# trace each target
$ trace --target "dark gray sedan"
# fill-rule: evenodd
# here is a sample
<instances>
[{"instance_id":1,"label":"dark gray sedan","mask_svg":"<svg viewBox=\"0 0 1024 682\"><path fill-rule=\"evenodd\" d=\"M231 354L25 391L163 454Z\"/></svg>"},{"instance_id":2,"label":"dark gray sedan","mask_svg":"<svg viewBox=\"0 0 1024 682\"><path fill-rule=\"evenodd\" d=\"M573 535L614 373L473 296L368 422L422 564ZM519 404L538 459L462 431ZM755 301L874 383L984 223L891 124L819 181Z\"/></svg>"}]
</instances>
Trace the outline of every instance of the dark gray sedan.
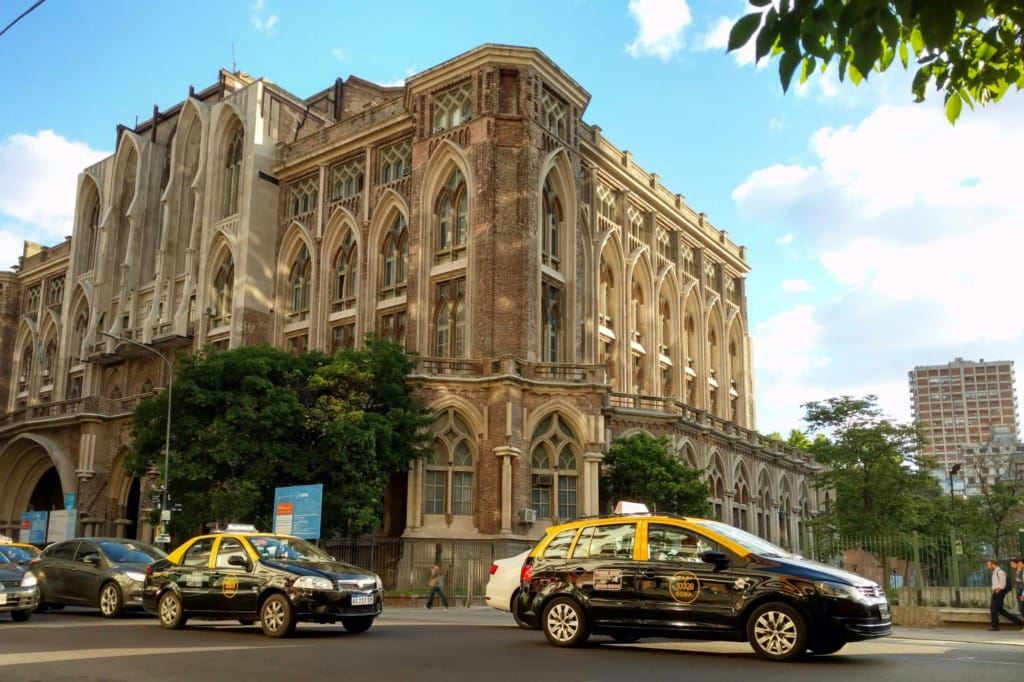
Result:
<instances>
[{"instance_id":1,"label":"dark gray sedan","mask_svg":"<svg viewBox=\"0 0 1024 682\"><path fill-rule=\"evenodd\" d=\"M112 618L120 615L124 609L141 607L142 590L146 567L154 561L166 557L166 552L145 543L118 538L80 538L57 543L49 547L30 565L37 579L40 596L37 611L68 605L98 607L103 616Z\"/></svg>"},{"instance_id":2,"label":"dark gray sedan","mask_svg":"<svg viewBox=\"0 0 1024 682\"><path fill-rule=\"evenodd\" d=\"M16 564L8 559L5 553L0 553L0 613L9 612L14 621L24 621L28 620L37 603L36 578L26 567Z\"/></svg>"}]
</instances>

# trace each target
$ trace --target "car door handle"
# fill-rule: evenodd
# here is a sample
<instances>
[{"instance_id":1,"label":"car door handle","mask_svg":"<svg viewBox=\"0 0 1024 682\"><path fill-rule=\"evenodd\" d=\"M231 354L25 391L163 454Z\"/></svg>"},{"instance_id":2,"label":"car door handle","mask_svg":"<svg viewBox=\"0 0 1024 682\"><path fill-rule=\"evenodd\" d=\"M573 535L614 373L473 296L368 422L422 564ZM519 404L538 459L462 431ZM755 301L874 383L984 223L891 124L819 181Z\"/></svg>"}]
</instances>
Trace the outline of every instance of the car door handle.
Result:
<instances>
[{"instance_id":1,"label":"car door handle","mask_svg":"<svg viewBox=\"0 0 1024 682\"><path fill-rule=\"evenodd\" d=\"M646 579L653 579L657 577L657 576L656 572L652 571L645 571L642 573L642 577Z\"/></svg>"},{"instance_id":2,"label":"car door handle","mask_svg":"<svg viewBox=\"0 0 1024 682\"><path fill-rule=\"evenodd\" d=\"M577 575L581 575L585 573L585 569L582 567L576 567L578 568L574 569L573 573Z\"/></svg>"}]
</instances>

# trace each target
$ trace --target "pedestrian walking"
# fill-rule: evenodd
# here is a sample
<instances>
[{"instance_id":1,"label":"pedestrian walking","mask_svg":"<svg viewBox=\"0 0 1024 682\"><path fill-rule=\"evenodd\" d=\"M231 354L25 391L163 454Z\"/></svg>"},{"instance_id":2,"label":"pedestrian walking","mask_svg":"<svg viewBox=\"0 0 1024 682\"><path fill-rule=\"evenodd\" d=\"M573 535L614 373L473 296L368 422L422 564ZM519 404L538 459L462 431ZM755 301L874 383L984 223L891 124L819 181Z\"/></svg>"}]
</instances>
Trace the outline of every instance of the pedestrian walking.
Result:
<instances>
[{"instance_id":1,"label":"pedestrian walking","mask_svg":"<svg viewBox=\"0 0 1024 682\"><path fill-rule=\"evenodd\" d=\"M1006 611L1004 604L1005 595L1010 589L1007 579L1007 575L994 559L989 559L987 563L988 569L992 571L992 578L991 582L992 592L990 604L990 611L991 625L989 629L995 631L999 630L999 615L1003 616L1018 626L1022 626L1023 620L1015 615Z\"/></svg>"},{"instance_id":2,"label":"pedestrian walking","mask_svg":"<svg viewBox=\"0 0 1024 682\"><path fill-rule=\"evenodd\" d=\"M1024 619L1024 558L1016 558L1011 563L1011 567L1015 567L1014 586L1014 592L1016 599L1016 603L1022 619Z\"/></svg>"},{"instance_id":3,"label":"pedestrian walking","mask_svg":"<svg viewBox=\"0 0 1024 682\"><path fill-rule=\"evenodd\" d=\"M435 563L431 568L428 584L430 588L430 594L426 606L429 610L432 606L435 595L439 597L441 603L447 611L448 603L444 591L444 573L439 563Z\"/></svg>"}]
</instances>

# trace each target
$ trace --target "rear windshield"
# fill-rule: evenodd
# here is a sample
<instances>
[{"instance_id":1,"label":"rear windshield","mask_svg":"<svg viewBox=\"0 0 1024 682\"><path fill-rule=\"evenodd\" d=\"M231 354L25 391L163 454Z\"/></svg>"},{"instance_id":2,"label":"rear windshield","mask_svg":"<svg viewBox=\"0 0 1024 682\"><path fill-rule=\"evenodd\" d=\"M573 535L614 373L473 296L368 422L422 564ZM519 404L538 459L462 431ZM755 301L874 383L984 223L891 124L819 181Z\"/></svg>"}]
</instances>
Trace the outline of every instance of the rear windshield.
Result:
<instances>
[{"instance_id":1,"label":"rear windshield","mask_svg":"<svg viewBox=\"0 0 1024 682\"><path fill-rule=\"evenodd\" d=\"M159 549L143 543L117 543L108 541L98 543L103 552L110 561L117 563L148 563L166 557L166 553Z\"/></svg>"}]
</instances>

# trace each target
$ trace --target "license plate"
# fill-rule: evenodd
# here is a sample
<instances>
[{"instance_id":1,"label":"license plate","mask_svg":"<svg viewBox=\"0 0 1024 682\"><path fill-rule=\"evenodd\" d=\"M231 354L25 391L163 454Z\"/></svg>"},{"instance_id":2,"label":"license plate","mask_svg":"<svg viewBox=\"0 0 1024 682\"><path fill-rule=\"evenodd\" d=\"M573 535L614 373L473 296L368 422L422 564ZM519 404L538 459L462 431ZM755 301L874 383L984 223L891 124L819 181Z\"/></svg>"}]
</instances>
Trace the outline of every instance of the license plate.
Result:
<instances>
[{"instance_id":1,"label":"license plate","mask_svg":"<svg viewBox=\"0 0 1024 682\"><path fill-rule=\"evenodd\" d=\"M351 597L351 605L355 606L372 605L374 601L373 594L353 594Z\"/></svg>"},{"instance_id":2,"label":"license plate","mask_svg":"<svg viewBox=\"0 0 1024 682\"><path fill-rule=\"evenodd\" d=\"M879 609L880 617L884 618L888 618L890 614L888 604L880 604Z\"/></svg>"},{"instance_id":3,"label":"license plate","mask_svg":"<svg viewBox=\"0 0 1024 682\"><path fill-rule=\"evenodd\" d=\"M7 602L7 594L5 593L0 593L0 605L5 605Z\"/></svg>"}]
</instances>

